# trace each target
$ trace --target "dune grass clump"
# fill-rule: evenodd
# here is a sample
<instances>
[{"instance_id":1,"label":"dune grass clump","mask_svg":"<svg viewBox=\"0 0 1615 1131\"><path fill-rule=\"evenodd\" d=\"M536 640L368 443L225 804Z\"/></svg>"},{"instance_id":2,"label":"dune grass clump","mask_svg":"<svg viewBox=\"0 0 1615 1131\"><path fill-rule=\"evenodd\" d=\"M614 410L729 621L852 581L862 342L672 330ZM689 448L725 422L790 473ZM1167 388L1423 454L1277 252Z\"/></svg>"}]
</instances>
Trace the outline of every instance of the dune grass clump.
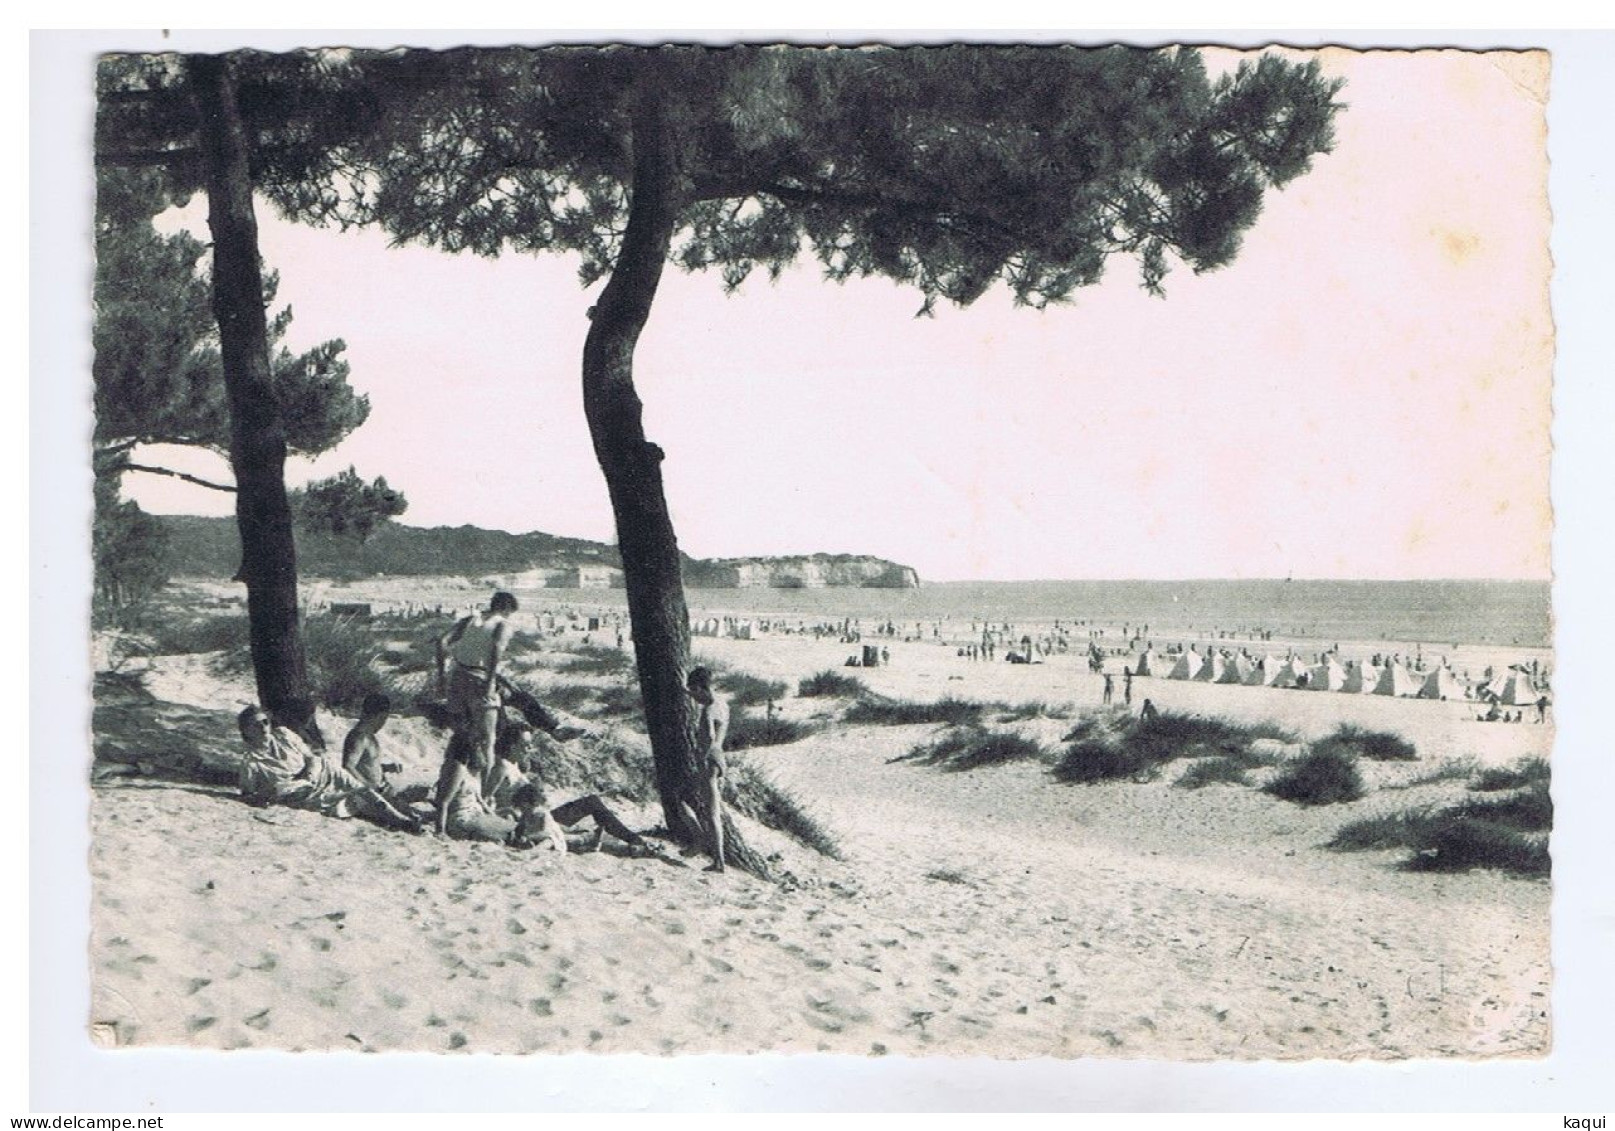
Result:
<instances>
[{"instance_id":1,"label":"dune grass clump","mask_svg":"<svg viewBox=\"0 0 1615 1131\"><path fill-rule=\"evenodd\" d=\"M904 700L867 698L854 703L846 712L844 718L848 723L883 725L943 724L953 726L980 726L987 704L949 697L932 702L919 702Z\"/></svg>"},{"instance_id":2,"label":"dune grass clump","mask_svg":"<svg viewBox=\"0 0 1615 1131\"><path fill-rule=\"evenodd\" d=\"M726 696L733 707L738 708L761 705L785 698L789 686L781 681L766 680L743 672L723 672L718 675L715 681L719 690Z\"/></svg>"},{"instance_id":3,"label":"dune grass clump","mask_svg":"<svg viewBox=\"0 0 1615 1131\"><path fill-rule=\"evenodd\" d=\"M1240 759L1225 756L1195 760L1173 784L1178 787L1189 789L1198 789L1217 784L1247 785L1249 767Z\"/></svg>"},{"instance_id":4,"label":"dune grass clump","mask_svg":"<svg viewBox=\"0 0 1615 1131\"><path fill-rule=\"evenodd\" d=\"M1546 837L1526 835L1506 825L1466 816L1450 816L1434 823L1419 839L1414 854L1402 865L1409 871L1458 872L1479 868L1492 869L1519 876L1531 877L1548 876L1551 871L1551 860Z\"/></svg>"},{"instance_id":5,"label":"dune grass clump","mask_svg":"<svg viewBox=\"0 0 1615 1131\"><path fill-rule=\"evenodd\" d=\"M314 616L305 619L303 630L308 679L317 701L328 709L357 715L365 696L377 693L386 694L400 712L414 697L400 681L382 671L379 664L382 654L376 634L366 623L353 618Z\"/></svg>"},{"instance_id":6,"label":"dune grass clump","mask_svg":"<svg viewBox=\"0 0 1615 1131\"><path fill-rule=\"evenodd\" d=\"M1430 830L1435 817L1430 809L1421 808L1363 818L1341 827L1325 847L1338 851L1361 851L1412 847Z\"/></svg>"},{"instance_id":7,"label":"dune grass clump","mask_svg":"<svg viewBox=\"0 0 1615 1131\"><path fill-rule=\"evenodd\" d=\"M987 730L971 727L954 727L932 742L919 745L898 760L911 760L926 765L938 766L950 772L960 772L1018 761L1043 761L1048 754L1040 744L1012 732Z\"/></svg>"},{"instance_id":8,"label":"dune grass clump","mask_svg":"<svg viewBox=\"0 0 1615 1131\"><path fill-rule=\"evenodd\" d=\"M1439 810L1423 809L1365 819L1345 825L1326 846L1338 850L1405 848L1411 853L1400 865L1410 871L1457 872L1484 867L1523 877L1547 876L1552 870L1546 837L1552 826L1553 804L1545 781L1534 777L1529 785L1511 795L1493 798L1475 798ZM1541 772L1522 766L1521 775Z\"/></svg>"},{"instance_id":9,"label":"dune grass clump","mask_svg":"<svg viewBox=\"0 0 1615 1131\"><path fill-rule=\"evenodd\" d=\"M570 673L600 675L626 675L632 671L634 664L631 654L627 651L591 645L581 645L570 653L558 666L559 670Z\"/></svg>"},{"instance_id":10,"label":"dune grass clump","mask_svg":"<svg viewBox=\"0 0 1615 1131\"><path fill-rule=\"evenodd\" d=\"M1545 788L1550 784L1551 776L1548 762L1541 758L1527 758L1509 767L1494 767L1480 772L1469 785L1470 790L1478 792L1495 792L1516 789L1528 786L1541 786Z\"/></svg>"},{"instance_id":11,"label":"dune grass clump","mask_svg":"<svg viewBox=\"0 0 1615 1131\"><path fill-rule=\"evenodd\" d=\"M1087 784L1116 780L1145 780L1159 773L1159 763L1140 751L1124 744L1090 739L1081 739L1069 745L1064 755L1051 771L1056 780L1064 783Z\"/></svg>"},{"instance_id":12,"label":"dune grass clump","mask_svg":"<svg viewBox=\"0 0 1615 1131\"><path fill-rule=\"evenodd\" d=\"M1162 712L1148 719L1120 719L1114 714L1096 714L1083 719L1065 736L1068 752L1054 768L1056 780L1073 783L1090 783L1109 780L1147 780L1155 778L1166 763L1185 758L1220 759L1241 770L1274 763L1273 755L1257 751L1253 744L1262 739L1291 743L1295 735L1271 723L1239 724L1222 719L1167 712ZM1193 771L1186 788L1197 788L1214 780L1237 780L1230 769L1219 767ZM1221 779L1204 776L1221 773Z\"/></svg>"},{"instance_id":13,"label":"dune grass clump","mask_svg":"<svg viewBox=\"0 0 1615 1131\"><path fill-rule=\"evenodd\" d=\"M1315 749L1289 763L1274 780L1265 787L1265 792L1303 806L1315 806L1348 802L1360 799L1364 793L1364 786L1354 758L1336 749Z\"/></svg>"},{"instance_id":14,"label":"dune grass clump","mask_svg":"<svg viewBox=\"0 0 1615 1131\"><path fill-rule=\"evenodd\" d=\"M1417 761L1419 756L1415 747L1397 735L1387 732L1369 730L1345 723L1319 741L1310 744L1313 751L1337 751L1348 756L1359 757L1373 761Z\"/></svg>"},{"instance_id":15,"label":"dune grass clump","mask_svg":"<svg viewBox=\"0 0 1615 1131\"><path fill-rule=\"evenodd\" d=\"M173 620L159 617L152 620L148 633L150 652L155 655L188 655L218 652L246 657L250 647L250 626L246 611L223 614L193 620Z\"/></svg>"},{"instance_id":16,"label":"dune grass clump","mask_svg":"<svg viewBox=\"0 0 1615 1131\"><path fill-rule=\"evenodd\" d=\"M772 781L748 762L738 760L730 763L728 798L733 809L765 826L786 835L823 856L838 860L843 858L840 844L833 833L807 811L792 793Z\"/></svg>"},{"instance_id":17,"label":"dune grass clump","mask_svg":"<svg viewBox=\"0 0 1615 1131\"><path fill-rule=\"evenodd\" d=\"M800 681L797 692L798 696L804 698L858 698L865 694L867 688L860 680L833 670L824 670Z\"/></svg>"},{"instance_id":18,"label":"dune grass clump","mask_svg":"<svg viewBox=\"0 0 1615 1131\"><path fill-rule=\"evenodd\" d=\"M730 751L794 743L815 733L815 728L805 723L776 717L761 717L743 712L735 712L732 716L728 733L724 743L725 749Z\"/></svg>"},{"instance_id":19,"label":"dune grass clump","mask_svg":"<svg viewBox=\"0 0 1615 1131\"><path fill-rule=\"evenodd\" d=\"M1072 709L1069 704L1053 704L1040 700L1011 705L1001 710L998 715L998 720L1002 722L1011 722L1035 719L1046 719L1063 720L1071 717Z\"/></svg>"}]
</instances>

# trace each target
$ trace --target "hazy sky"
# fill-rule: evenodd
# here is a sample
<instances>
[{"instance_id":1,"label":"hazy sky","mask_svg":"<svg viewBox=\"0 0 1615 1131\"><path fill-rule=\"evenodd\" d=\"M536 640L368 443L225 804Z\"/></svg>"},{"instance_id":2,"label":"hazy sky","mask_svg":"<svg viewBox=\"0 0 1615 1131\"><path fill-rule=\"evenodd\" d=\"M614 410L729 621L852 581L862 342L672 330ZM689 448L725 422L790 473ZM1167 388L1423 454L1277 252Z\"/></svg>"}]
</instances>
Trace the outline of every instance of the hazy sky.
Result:
<instances>
[{"instance_id":1,"label":"hazy sky","mask_svg":"<svg viewBox=\"0 0 1615 1131\"><path fill-rule=\"evenodd\" d=\"M1346 78L1335 151L1269 202L1233 266L1201 277L1175 270L1163 302L1142 292L1135 263L1116 258L1104 283L1045 313L1013 309L1001 288L971 307L917 320L918 294L881 281L830 285L807 263L773 286L760 278L726 299L716 277L668 271L636 359L649 436L667 450L666 483L682 548L701 557L822 551L871 553L913 565L929 580L1142 577L1548 577L1551 342L1545 140L1546 55L1445 52L1360 54L1322 51L1325 72ZM579 363L591 294L577 286L574 255L458 257L420 248L389 249L379 232L340 234L287 225L261 209L262 248L296 314L292 345L345 338L355 387L372 398L371 420L331 455L288 465L293 484L352 465L405 491L411 525L474 524L612 540L611 517L582 416ZM151 510L228 514L230 497L147 476L130 476L127 491ZM219 476L221 464L167 452L172 465Z\"/></svg>"}]
</instances>

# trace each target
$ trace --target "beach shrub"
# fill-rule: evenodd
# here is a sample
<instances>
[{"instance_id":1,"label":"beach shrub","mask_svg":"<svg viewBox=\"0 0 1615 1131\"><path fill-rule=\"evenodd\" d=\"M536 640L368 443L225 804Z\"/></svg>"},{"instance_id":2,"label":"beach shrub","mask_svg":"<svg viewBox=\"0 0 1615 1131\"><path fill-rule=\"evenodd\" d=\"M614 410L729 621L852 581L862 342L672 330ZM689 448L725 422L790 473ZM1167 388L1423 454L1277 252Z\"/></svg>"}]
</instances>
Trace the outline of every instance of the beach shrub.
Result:
<instances>
[{"instance_id":1,"label":"beach shrub","mask_svg":"<svg viewBox=\"0 0 1615 1131\"><path fill-rule=\"evenodd\" d=\"M1336 751L1350 757L1359 757L1375 761L1415 761L1419 756L1414 746L1397 735L1387 732L1365 730L1349 723L1341 724L1335 731L1310 745L1313 751Z\"/></svg>"},{"instance_id":2,"label":"beach shrub","mask_svg":"<svg viewBox=\"0 0 1615 1131\"><path fill-rule=\"evenodd\" d=\"M833 670L824 670L800 681L797 693L799 697L842 698L860 698L867 690L866 686L858 679Z\"/></svg>"},{"instance_id":3,"label":"beach shrub","mask_svg":"<svg viewBox=\"0 0 1615 1131\"><path fill-rule=\"evenodd\" d=\"M375 634L366 623L355 619L324 616L311 616L304 619L303 630L308 679L316 700L329 709L357 715L365 696L375 693L386 694L401 712L415 696L397 680L378 668L381 651Z\"/></svg>"},{"instance_id":4,"label":"beach shrub","mask_svg":"<svg viewBox=\"0 0 1615 1131\"><path fill-rule=\"evenodd\" d=\"M848 723L883 725L943 724L957 726L978 726L988 705L982 703L947 697L940 700L930 702L869 698L860 700L847 709L844 718Z\"/></svg>"},{"instance_id":5,"label":"beach shrub","mask_svg":"<svg viewBox=\"0 0 1615 1131\"><path fill-rule=\"evenodd\" d=\"M1313 750L1289 763L1275 779L1265 787L1265 791L1280 798L1305 806L1314 806L1355 801L1364 795L1363 783L1354 758L1335 749Z\"/></svg>"},{"instance_id":6,"label":"beach shrub","mask_svg":"<svg viewBox=\"0 0 1615 1131\"><path fill-rule=\"evenodd\" d=\"M1551 776L1548 762L1541 758L1527 758L1509 767L1489 768L1479 773L1468 787L1474 792L1492 792L1510 790L1527 786L1548 786Z\"/></svg>"},{"instance_id":7,"label":"beach shrub","mask_svg":"<svg viewBox=\"0 0 1615 1131\"><path fill-rule=\"evenodd\" d=\"M1070 744L1062 758L1053 767L1051 773L1057 780L1065 783L1086 784L1115 780L1139 780L1154 776L1158 772L1159 764L1145 754L1124 744L1087 739L1083 739Z\"/></svg>"},{"instance_id":8,"label":"beach shrub","mask_svg":"<svg viewBox=\"0 0 1615 1131\"><path fill-rule=\"evenodd\" d=\"M1174 783L1177 787L1189 789L1198 789L1215 784L1247 785L1248 767L1239 759L1225 756L1196 760Z\"/></svg>"},{"instance_id":9,"label":"beach shrub","mask_svg":"<svg viewBox=\"0 0 1615 1131\"><path fill-rule=\"evenodd\" d=\"M1541 784L1508 796L1484 799L1472 799L1455 807L1452 812L1459 817L1476 819L1526 832L1541 832L1551 829L1553 820L1553 803L1548 788Z\"/></svg>"},{"instance_id":10,"label":"beach shrub","mask_svg":"<svg viewBox=\"0 0 1615 1131\"><path fill-rule=\"evenodd\" d=\"M1406 848L1413 852L1402 866L1414 871L1460 871L1481 866L1523 876L1547 875L1550 869L1546 836L1552 825L1553 805L1546 786L1539 782L1512 796L1471 800L1438 810L1419 809L1365 819L1345 825L1328 844L1329 848L1346 851L1367 849Z\"/></svg>"},{"instance_id":11,"label":"beach shrub","mask_svg":"<svg viewBox=\"0 0 1615 1131\"><path fill-rule=\"evenodd\" d=\"M1325 847L1338 851L1357 851L1414 847L1431 828L1436 818L1430 809L1415 809L1364 818L1351 822L1339 829Z\"/></svg>"},{"instance_id":12,"label":"beach shrub","mask_svg":"<svg viewBox=\"0 0 1615 1131\"><path fill-rule=\"evenodd\" d=\"M1035 719L1050 719L1061 720L1070 718L1073 708L1068 704L1057 705L1040 700L1006 706L999 711L998 720L1002 722L1011 722Z\"/></svg>"},{"instance_id":13,"label":"beach shrub","mask_svg":"<svg viewBox=\"0 0 1615 1131\"><path fill-rule=\"evenodd\" d=\"M739 750L764 746L790 744L815 733L815 728L805 723L779 718L760 717L744 712L736 712L731 717L730 726L724 745L726 750Z\"/></svg>"},{"instance_id":14,"label":"beach shrub","mask_svg":"<svg viewBox=\"0 0 1615 1131\"><path fill-rule=\"evenodd\" d=\"M715 680L718 688L735 708L760 705L784 699L788 690L788 685L781 681L771 681L742 672L721 672Z\"/></svg>"},{"instance_id":15,"label":"beach shrub","mask_svg":"<svg viewBox=\"0 0 1615 1131\"><path fill-rule=\"evenodd\" d=\"M779 786L748 762L741 760L730 763L728 801L734 810L768 827L784 834L824 856L838 860L843 858L839 842L831 831L808 812L791 792Z\"/></svg>"},{"instance_id":16,"label":"beach shrub","mask_svg":"<svg viewBox=\"0 0 1615 1131\"><path fill-rule=\"evenodd\" d=\"M250 650L250 627L246 612L241 612L194 619L153 618L147 630L150 652L155 655L184 655L220 652L245 658Z\"/></svg>"},{"instance_id":17,"label":"beach shrub","mask_svg":"<svg viewBox=\"0 0 1615 1131\"><path fill-rule=\"evenodd\" d=\"M927 765L935 765L952 772L959 772L1017 761L1040 761L1048 756L1042 745L1013 732L984 730L970 727L955 727L931 742L917 746L899 760L912 760Z\"/></svg>"},{"instance_id":18,"label":"beach shrub","mask_svg":"<svg viewBox=\"0 0 1615 1131\"><path fill-rule=\"evenodd\" d=\"M632 655L628 651L591 645L582 645L572 651L557 665L559 670L571 673L602 675L625 675L631 672L634 666Z\"/></svg>"},{"instance_id":19,"label":"beach shrub","mask_svg":"<svg viewBox=\"0 0 1615 1131\"><path fill-rule=\"evenodd\" d=\"M596 690L596 710L603 717L628 719L643 718L643 699L640 687L634 682L611 683Z\"/></svg>"},{"instance_id":20,"label":"beach shrub","mask_svg":"<svg viewBox=\"0 0 1615 1131\"><path fill-rule=\"evenodd\" d=\"M1403 866L1413 871L1458 872L1480 867L1526 877L1547 876L1551 871L1551 860L1546 837L1528 836L1506 825L1466 816L1452 815L1431 825L1415 844L1415 853Z\"/></svg>"},{"instance_id":21,"label":"beach shrub","mask_svg":"<svg viewBox=\"0 0 1615 1131\"><path fill-rule=\"evenodd\" d=\"M1257 740L1294 741L1293 734L1271 723L1239 724L1226 720L1163 711L1150 719L1137 719L1115 712L1100 712L1084 718L1066 735L1069 751L1055 769L1057 780L1079 783L1121 779L1146 780L1155 776L1166 763L1182 758L1213 758L1227 764L1187 773L1181 783L1188 789L1215 781L1243 781L1240 771L1274 763L1274 756L1254 749Z\"/></svg>"},{"instance_id":22,"label":"beach shrub","mask_svg":"<svg viewBox=\"0 0 1615 1131\"><path fill-rule=\"evenodd\" d=\"M589 712L584 711L584 707L594 703L597 688L586 684L565 684L549 686L539 697L545 705L576 714Z\"/></svg>"}]
</instances>

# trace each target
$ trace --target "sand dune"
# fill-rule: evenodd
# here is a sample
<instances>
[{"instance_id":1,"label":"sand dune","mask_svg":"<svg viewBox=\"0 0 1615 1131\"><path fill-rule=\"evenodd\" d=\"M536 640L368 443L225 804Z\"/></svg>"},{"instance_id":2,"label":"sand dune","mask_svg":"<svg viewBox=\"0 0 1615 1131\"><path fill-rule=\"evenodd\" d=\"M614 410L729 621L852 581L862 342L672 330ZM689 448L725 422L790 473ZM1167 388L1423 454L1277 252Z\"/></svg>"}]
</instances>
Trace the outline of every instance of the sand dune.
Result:
<instances>
[{"instance_id":1,"label":"sand dune","mask_svg":"<svg viewBox=\"0 0 1615 1131\"><path fill-rule=\"evenodd\" d=\"M1366 766L1374 790L1354 804L1302 809L1246 787L1176 790L1169 781L1061 786L1033 762L952 773L898 759L937 728L832 726L798 743L736 755L792 792L839 837L845 860L831 861L750 822L745 832L794 877L784 885L608 851L563 856L415 837L293 810L252 810L222 787L133 772L100 782L93 791L92 1023L100 1040L123 1045L432 1051L673 1053L813 1050L872 1055L1143 1056L1174 1059L1543 1055L1549 1044L1548 884L1487 873L1432 875L1397 871L1392 853L1331 854L1319 846L1352 817L1457 797L1462 782L1415 782L1454 757L1497 763L1549 750L1552 727L1474 724L1462 705L1142 680L1134 688L1166 708L1282 721L1306 739L1347 720L1396 730L1417 742L1422 762ZM894 644L892 667L857 673L875 690L908 697L1097 704L1100 683L1071 657L1042 665L968 664L938 646ZM833 642L700 640L700 653L760 676L792 680L831 665L846 648ZM250 693L195 656L154 663L145 685L170 710L229 712ZM438 740L419 722L395 721L388 749L416 779L434 772ZM787 717L826 717L825 701L787 699ZM1029 720L1021 729L1056 740L1069 721ZM623 807L630 825L658 824L653 807Z\"/></svg>"}]
</instances>

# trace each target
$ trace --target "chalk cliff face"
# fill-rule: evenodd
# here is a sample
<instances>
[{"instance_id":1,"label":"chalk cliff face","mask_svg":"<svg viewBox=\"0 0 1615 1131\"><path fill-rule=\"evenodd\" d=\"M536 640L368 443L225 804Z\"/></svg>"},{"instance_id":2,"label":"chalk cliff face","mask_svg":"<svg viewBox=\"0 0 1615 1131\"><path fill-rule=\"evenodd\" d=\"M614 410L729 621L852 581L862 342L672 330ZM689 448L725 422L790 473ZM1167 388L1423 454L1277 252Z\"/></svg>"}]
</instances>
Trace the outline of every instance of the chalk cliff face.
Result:
<instances>
[{"instance_id":1,"label":"chalk cliff face","mask_svg":"<svg viewBox=\"0 0 1615 1131\"><path fill-rule=\"evenodd\" d=\"M786 557L719 559L690 562L686 577L687 584L697 588L822 588L827 587L916 588L921 582L912 568L878 558L846 555L811 555Z\"/></svg>"}]
</instances>

